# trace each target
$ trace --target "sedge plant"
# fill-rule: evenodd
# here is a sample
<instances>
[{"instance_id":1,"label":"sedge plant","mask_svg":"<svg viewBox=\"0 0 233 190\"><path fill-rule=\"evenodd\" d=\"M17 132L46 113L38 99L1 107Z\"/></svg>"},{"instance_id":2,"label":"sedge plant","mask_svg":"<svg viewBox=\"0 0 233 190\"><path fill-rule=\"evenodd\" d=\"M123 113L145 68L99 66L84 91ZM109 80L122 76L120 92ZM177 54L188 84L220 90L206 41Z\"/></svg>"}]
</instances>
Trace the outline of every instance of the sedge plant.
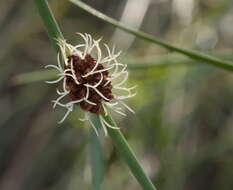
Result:
<instances>
[{"instance_id":1,"label":"sedge plant","mask_svg":"<svg viewBox=\"0 0 233 190\"><path fill-rule=\"evenodd\" d=\"M100 122L106 134L110 134L109 135L124 161L125 161L143 189L148 190L155 190L155 187L139 163L135 155L117 126L107 109L107 107L111 107L120 114L124 114L121 108L116 106L122 105L130 111L133 111L121 100L129 98L135 95L132 91L135 87L126 88L122 86L128 78L128 73L125 65L118 63L116 59L119 55L119 53L114 54L114 48L111 50L106 44L105 46L108 56L102 58L102 53L99 45L100 39L94 41L91 36L87 34L80 34L85 43L74 46L66 42L49 6L47 0L35 0L35 4L43 21L52 44L58 55L58 66L53 65L49 65L46 67L54 67L58 72L58 80L48 82L51 83L63 82L63 91L57 91L59 97L54 102L54 107L58 105L66 108L67 112L60 122L63 122L64 120L73 109L75 104L79 104L81 108L87 112L90 112L95 120L86 117L82 120L88 120L98 135L95 121ZM113 80L121 75L124 75L123 79L119 82L112 86ZM117 90L121 90L127 93L124 95L116 95L113 91L113 87ZM60 100L69 94L70 96L70 101L66 103L61 103ZM94 59L91 54L92 49L96 49L97 55L97 59ZM84 47L83 52L79 49ZM84 65L88 67L85 68L81 67ZM62 61L64 66L60 65ZM109 74L111 69L112 69L111 75ZM105 66L102 64L106 63Z\"/></svg>"}]
</instances>

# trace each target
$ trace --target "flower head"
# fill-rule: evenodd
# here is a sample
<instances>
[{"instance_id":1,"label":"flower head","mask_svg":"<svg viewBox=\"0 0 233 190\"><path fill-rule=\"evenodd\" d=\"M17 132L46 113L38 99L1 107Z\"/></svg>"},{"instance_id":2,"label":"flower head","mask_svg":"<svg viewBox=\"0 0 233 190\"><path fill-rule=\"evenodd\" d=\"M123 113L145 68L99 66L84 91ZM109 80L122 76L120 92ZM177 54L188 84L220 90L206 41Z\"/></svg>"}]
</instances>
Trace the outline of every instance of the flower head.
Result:
<instances>
[{"instance_id":1,"label":"flower head","mask_svg":"<svg viewBox=\"0 0 233 190\"><path fill-rule=\"evenodd\" d=\"M115 47L111 49L105 44L104 44L107 54L105 57L103 53L100 44L101 39L95 40L92 38L90 34L84 34L78 33L85 43L73 46L62 39L58 39L58 44L62 55L58 54L57 59L58 65L47 65L46 68L50 67L56 69L58 72L58 79L53 81L46 81L51 84L62 81L63 84L62 91L57 90L58 98L52 102L54 109L57 105L67 109L66 115L58 122L62 123L73 109L75 105L79 105L82 110L95 114L100 115L100 120L104 129L105 133L107 133L106 127L115 128L107 123L104 119L102 115L107 115L109 108L115 112L124 116L126 115L122 107L124 107L133 113L133 110L122 101L136 95L132 91L136 86L129 88L123 87L128 78L128 73L126 69L127 66L117 61L117 59L121 52L115 53ZM88 120L94 129L96 130L87 113L84 119L79 119L83 121Z\"/></svg>"}]
</instances>

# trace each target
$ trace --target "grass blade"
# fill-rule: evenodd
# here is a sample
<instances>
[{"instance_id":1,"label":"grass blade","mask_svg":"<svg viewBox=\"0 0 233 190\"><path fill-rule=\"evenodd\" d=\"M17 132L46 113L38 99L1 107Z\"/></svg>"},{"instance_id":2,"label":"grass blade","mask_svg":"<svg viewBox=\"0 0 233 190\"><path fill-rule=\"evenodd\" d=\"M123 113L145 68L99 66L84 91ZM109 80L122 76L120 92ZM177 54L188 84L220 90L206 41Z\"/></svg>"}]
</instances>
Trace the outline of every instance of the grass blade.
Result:
<instances>
[{"instance_id":1,"label":"grass blade","mask_svg":"<svg viewBox=\"0 0 233 190\"><path fill-rule=\"evenodd\" d=\"M188 59L187 57L179 55L174 55L170 54L172 55L161 56L151 57L144 60L136 59L125 60L121 61L124 62L128 65L128 69L132 71L136 70L151 69L157 68L160 67L174 66L183 65L187 65L187 62L190 62L190 66L193 62L193 61ZM14 77L12 81L14 85L19 85L30 84L30 83L42 81L55 79L57 77L56 72L57 71L51 70L38 70L33 72L23 73L18 75Z\"/></svg>"},{"instance_id":2,"label":"grass blade","mask_svg":"<svg viewBox=\"0 0 233 190\"><path fill-rule=\"evenodd\" d=\"M114 129L107 127L108 133L112 140L114 144L124 161L126 162L130 169L132 173L140 184L143 189L146 190L156 190L155 186L153 184L149 178L145 173L139 163L135 155L132 150L128 144L126 140L120 131L121 130ZM116 124L109 114L108 116L103 116L106 121L111 125L115 127L117 127Z\"/></svg>"},{"instance_id":3,"label":"grass blade","mask_svg":"<svg viewBox=\"0 0 233 190\"><path fill-rule=\"evenodd\" d=\"M57 75L56 71L52 70L40 70L36 71L25 73L20 74L14 77L12 83L13 81L13 85L17 85L28 84L35 82L42 81L50 80L56 78L57 76Z\"/></svg>"},{"instance_id":4,"label":"grass blade","mask_svg":"<svg viewBox=\"0 0 233 190\"><path fill-rule=\"evenodd\" d=\"M119 130L109 129L108 130L109 134L113 141L116 147L117 147L123 158L128 165L134 175L143 188L143 189L148 190L155 190L155 188L150 180L146 175L143 170L136 158L133 152ZM59 49L56 43L56 38L63 38L63 36L50 9L48 4L46 0L35 0L35 3L42 18L52 43L58 53ZM112 120L110 116L106 116L106 121L110 123L112 125L116 125L114 121ZM100 176L100 178L98 180L102 178Z\"/></svg>"},{"instance_id":5,"label":"grass blade","mask_svg":"<svg viewBox=\"0 0 233 190\"><path fill-rule=\"evenodd\" d=\"M104 177L104 155L101 143L99 138L96 134L94 130L91 130L90 135L90 158L91 162L92 180L92 189L95 190L101 190ZM91 117L92 121L97 129L97 130L102 127L101 126L100 123L96 117Z\"/></svg>"},{"instance_id":6,"label":"grass blade","mask_svg":"<svg viewBox=\"0 0 233 190\"><path fill-rule=\"evenodd\" d=\"M222 68L229 71L233 71L233 65L231 62L223 60L220 59L197 51L181 48L162 41L154 38L153 36L148 34L134 29L121 23L114 19L98 11L84 3L79 0L70 0L72 3L78 6L84 10L97 17L115 26L128 33L130 33L140 38L145 40L163 47L171 51L177 52L185 55L189 57L197 60L202 61L220 68Z\"/></svg>"},{"instance_id":7,"label":"grass blade","mask_svg":"<svg viewBox=\"0 0 233 190\"><path fill-rule=\"evenodd\" d=\"M48 33L48 35L53 46L57 52L59 52L59 48L56 41L57 38L64 38L62 33L60 29L50 8L47 1L45 0L34 0L35 2L35 4L42 19L46 29Z\"/></svg>"}]
</instances>

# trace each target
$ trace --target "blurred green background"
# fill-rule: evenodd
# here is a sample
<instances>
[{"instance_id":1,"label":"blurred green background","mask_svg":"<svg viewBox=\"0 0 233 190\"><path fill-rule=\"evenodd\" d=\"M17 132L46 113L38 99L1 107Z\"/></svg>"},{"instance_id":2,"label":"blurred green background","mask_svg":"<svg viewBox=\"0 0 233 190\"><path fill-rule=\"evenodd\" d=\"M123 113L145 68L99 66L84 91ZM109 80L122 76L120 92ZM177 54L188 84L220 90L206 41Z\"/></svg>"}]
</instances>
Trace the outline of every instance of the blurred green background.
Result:
<instances>
[{"instance_id":1,"label":"blurred green background","mask_svg":"<svg viewBox=\"0 0 233 190\"><path fill-rule=\"evenodd\" d=\"M65 0L49 0L51 7L65 36L69 41L74 43L78 42L75 32L86 32L91 34L96 38L103 36L103 41L111 45L115 44L118 50L124 50L121 58L123 62L129 64L130 77L129 84L138 84L137 96L129 100L128 104L136 111L135 115L129 113L125 118L114 116L117 122L128 141L136 153L146 172L160 190L233 190L233 77L230 72L169 52L159 47L136 38L119 30L89 14ZM43 81L22 84L16 81L16 77L20 74L40 70L47 64L56 64L56 57L33 2L29 0L9 0L0 2L0 119L0 190L58 190L91 189L90 142L90 127L78 120L79 112L78 107L61 126L57 124L65 110L59 108L53 111L51 100L56 98L56 86L47 84ZM182 47L196 49L229 60L233 60L233 0L85 0L86 3L106 14L133 27L149 33L159 38ZM100 134L104 157L104 174L103 189L117 190L121 189L136 190L140 187L114 148L110 139Z\"/></svg>"}]
</instances>

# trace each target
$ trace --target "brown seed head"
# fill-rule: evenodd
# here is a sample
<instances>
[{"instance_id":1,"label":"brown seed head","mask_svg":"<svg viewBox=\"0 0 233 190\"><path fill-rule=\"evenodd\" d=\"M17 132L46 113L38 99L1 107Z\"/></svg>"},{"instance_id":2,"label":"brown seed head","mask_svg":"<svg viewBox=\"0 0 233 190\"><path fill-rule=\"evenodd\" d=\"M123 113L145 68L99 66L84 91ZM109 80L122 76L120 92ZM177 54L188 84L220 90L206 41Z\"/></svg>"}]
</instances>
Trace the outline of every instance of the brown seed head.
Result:
<instances>
[{"instance_id":1,"label":"brown seed head","mask_svg":"<svg viewBox=\"0 0 233 190\"><path fill-rule=\"evenodd\" d=\"M101 71L97 73L91 74L86 77L82 77L91 71L95 66L97 64L95 59L90 56L92 55L87 54L84 59L82 59L77 55L72 55L68 57L68 65L64 68L67 69L71 69L71 62L72 60L74 73L79 83L78 85L73 78L69 76L66 76L66 88L70 91L69 96L72 101L79 100L86 97L87 95L87 88L89 88L89 94L87 98L87 100L96 104L96 105L91 104L84 100L78 103L83 110L88 111L95 114L99 114L103 112L102 100L103 101L107 101L113 99L114 97L112 93L112 84L106 79L110 76L108 71ZM103 79L102 82L95 88L107 99L105 99L98 94L95 89L88 87L85 86L86 84L93 85L97 84L101 79L103 75ZM102 64L99 63L95 71L97 71L101 70L105 68ZM64 73L68 74L72 74L71 71L67 71Z\"/></svg>"}]
</instances>

